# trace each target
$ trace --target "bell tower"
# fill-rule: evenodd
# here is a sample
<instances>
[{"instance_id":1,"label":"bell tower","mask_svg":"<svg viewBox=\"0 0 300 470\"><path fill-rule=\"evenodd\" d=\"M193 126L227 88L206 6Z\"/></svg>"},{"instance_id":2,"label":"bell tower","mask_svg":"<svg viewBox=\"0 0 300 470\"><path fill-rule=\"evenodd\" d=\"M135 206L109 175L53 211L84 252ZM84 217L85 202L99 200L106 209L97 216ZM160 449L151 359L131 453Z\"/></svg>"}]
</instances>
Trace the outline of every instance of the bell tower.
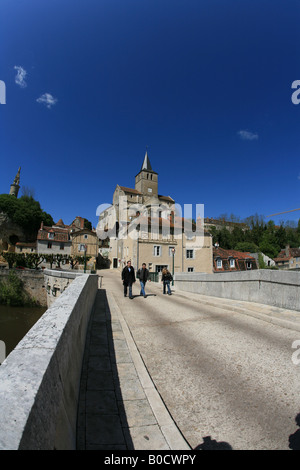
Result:
<instances>
[{"instance_id":1,"label":"bell tower","mask_svg":"<svg viewBox=\"0 0 300 470\"><path fill-rule=\"evenodd\" d=\"M142 193L144 198L158 197L158 173L154 172L152 169L148 155L147 151L146 151L142 167L140 171L135 178L135 189Z\"/></svg>"},{"instance_id":2,"label":"bell tower","mask_svg":"<svg viewBox=\"0 0 300 470\"><path fill-rule=\"evenodd\" d=\"M14 196L17 197L18 197L18 194L20 186L20 175L21 167L19 167L17 174L13 182L10 187L10 191L9 194Z\"/></svg>"}]
</instances>

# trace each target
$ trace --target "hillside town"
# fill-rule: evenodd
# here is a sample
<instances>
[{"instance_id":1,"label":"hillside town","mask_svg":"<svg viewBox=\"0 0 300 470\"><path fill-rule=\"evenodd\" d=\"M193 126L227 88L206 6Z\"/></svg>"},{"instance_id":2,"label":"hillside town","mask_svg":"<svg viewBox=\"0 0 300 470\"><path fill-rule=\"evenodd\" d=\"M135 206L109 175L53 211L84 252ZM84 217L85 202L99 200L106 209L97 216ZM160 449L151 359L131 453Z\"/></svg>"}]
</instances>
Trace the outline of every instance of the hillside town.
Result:
<instances>
[{"instance_id":1,"label":"hillside town","mask_svg":"<svg viewBox=\"0 0 300 470\"><path fill-rule=\"evenodd\" d=\"M236 246L242 246L240 250L231 248L225 235L241 237L235 240L243 240L252 229L244 222L229 221L224 218L204 218L199 244L195 246L193 235L196 229L196 222L192 221L190 235L184 229L185 218L177 213L174 197L167 195L160 195L158 188L158 173L153 170L146 150L140 171L135 177L135 184L133 188L117 184L112 197L112 206L100 213L98 227L94 228L86 218L77 215L69 224L60 219L49 226L42 221L34 239L28 240L20 228L8 218L4 211L0 211L0 250L2 254L0 261L2 269L14 262L15 267L24 268L24 259L30 255L36 255L35 268L82 269L94 272L98 269L123 269L129 259L136 268L144 262L155 281L165 267L171 272L204 273L212 273L244 271L266 268L273 269L300 270L300 248L281 244L279 252L273 257L263 252L253 243L246 244L240 241ZM10 197L18 198L20 186L20 167L9 191ZM281 228L268 223L266 233L270 228L280 233ZM121 212L121 205L125 200L125 218ZM126 237L121 235L126 227Z\"/></svg>"}]
</instances>

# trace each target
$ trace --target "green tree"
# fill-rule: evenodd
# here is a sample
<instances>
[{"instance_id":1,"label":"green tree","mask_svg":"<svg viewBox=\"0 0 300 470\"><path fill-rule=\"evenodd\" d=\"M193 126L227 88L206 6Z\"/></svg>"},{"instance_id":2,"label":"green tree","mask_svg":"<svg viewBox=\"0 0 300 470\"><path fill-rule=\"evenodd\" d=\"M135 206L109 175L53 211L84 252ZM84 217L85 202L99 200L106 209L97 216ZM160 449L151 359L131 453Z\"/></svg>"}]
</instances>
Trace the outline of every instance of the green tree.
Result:
<instances>
[{"instance_id":1,"label":"green tree","mask_svg":"<svg viewBox=\"0 0 300 470\"><path fill-rule=\"evenodd\" d=\"M25 195L19 198L6 194L2 194L0 197L0 212L6 213L10 219L24 230L27 240L35 240L37 232L39 229L42 221L46 225L53 225L53 220L50 214L48 214L41 209L40 203L31 196Z\"/></svg>"},{"instance_id":2,"label":"green tree","mask_svg":"<svg viewBox=\"0 0 300 470\"><path fill-rule=\"evenodd\" d=\"M92 230L92 223L88 220L85 218L84 221L84 228L91 230Z\"/></svg>"},{"instance_id":3,"label":"green tree","mask_svg":"<svg viewBox=\"0 0 300 470\"><path fill-rule=\"evenodd\" d=\"M36 302L28 295L24 289L23 281L19 277L14 270L10 270L7 278L0 280L0 304L15 306L24 306L28 305L31 306L36 305Z\"/></svg>"},{"instance_id":4,"label":"green tree","mask_svg":"<svg viewBox=\"0 0 300 470\"><path fill-rule=\"evenodd\" d=\"M235 245L234 249L238 251L245 252L255 253L258 251L258 247L254 242L250 242L244 241L246 242L240 242Z\"/></svg>"},{"instance_id":5,"label":"green tree","mask_svg":"<svg viewBox=\"0 0 300 470\"><path fill-rule=\"evenodd\" d=\"M224 227L218 232L218 234L217 239L218 237L218 242L220 246L221 247L225 249L231 249L232 245L232 240L230 231Z\"/></svg>"}]
</instances>

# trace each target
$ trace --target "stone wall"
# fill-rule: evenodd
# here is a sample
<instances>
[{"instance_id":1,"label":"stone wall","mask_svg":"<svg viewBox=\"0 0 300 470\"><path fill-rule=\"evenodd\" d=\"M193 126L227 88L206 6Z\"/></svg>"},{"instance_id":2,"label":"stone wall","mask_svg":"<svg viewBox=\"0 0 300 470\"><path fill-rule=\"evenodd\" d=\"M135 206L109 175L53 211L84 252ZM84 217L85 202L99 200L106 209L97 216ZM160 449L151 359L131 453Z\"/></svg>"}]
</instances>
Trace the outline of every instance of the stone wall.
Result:
<instances>
[{"instance_id":1,"label":"stone wall","mask_svg":"<svg viewBox=\"0 0 300 470\"><path fill-rule=\"evenodd\" d=\"M213 274L195 273L175 273L175 285L178 289L190 292L211 296L256 302L283 308L295 310L300 310L300 272L273 271L271 270L257 270L253 271L230 273L217 273Z\"/></svg>"},{"instance_id":2,"label":"stone wall","mask_svg":"<svg viewBox=\"0 0 300 470\"><path fill-rule=\"evenodd\" d=\"M84 272L65 271L53 270L49 269L45 269L43 273L44 277L45 290L46 294L46 304L49 308L57 298L63 293L76 277L81 276Z\"/></svg>"},{"instance_id":3,"label":"stone wall","mask_svg":"<svg viewBox=\"0 0 300 470\"><path fill-rule=\"evenodd\" d=\"M30 269L18 270L16 268L15 272L18 276L24 283L24 290L28 293L30 297L34 299L42 306L47 306L47 296L45 280L43 272L40 270L28 270ZM9 273L9 269L0 270L0 279L7 277Z\"/></svg>"},{"instance_id":4,"label":"stone wall","mask_svg":"<svg viewBox=\"0 0 300 470\"><path fill-rule=\"evenodd\" d=\"M0 403L1 415L0 438L0 450L64 450L76 448L76 425L80 379L87 327L98 287L98 275L92 275L84 274L74 279L72 283L43 315L5 360L0 367Z\"/></svg>"}]
</instances>

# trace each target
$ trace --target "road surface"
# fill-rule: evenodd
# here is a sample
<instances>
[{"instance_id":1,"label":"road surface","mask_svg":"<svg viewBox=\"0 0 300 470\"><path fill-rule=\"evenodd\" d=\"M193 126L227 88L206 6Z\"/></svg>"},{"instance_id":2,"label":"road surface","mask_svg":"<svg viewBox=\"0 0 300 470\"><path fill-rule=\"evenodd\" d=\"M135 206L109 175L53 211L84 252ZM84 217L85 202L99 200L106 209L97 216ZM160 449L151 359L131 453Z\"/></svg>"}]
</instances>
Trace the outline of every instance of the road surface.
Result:
<instances>
[{"instance_id":1,"label":"road surface","mask_svg":"<svg viewBox=\"0 0 300 470\"><path fill-rule=\"evenodd\" d=\"M206 305L198 295L175 291L172 296L162 294L162 286L148 282L146 286L147 298L140 297L138 280L133 288L134 299L124 298L120 272L106 270L100 272L103 276L102 287L113 295L130 329L132 336L153 381L172 417L192 449L203 448L275 450L299 446L298 430L300 407L300 367L291 360L295 351L292 347L293 342L300 339L300 331L270 323L238 310L231 310L216 299L216 305Z\"/></svg>"}]
</instances>

